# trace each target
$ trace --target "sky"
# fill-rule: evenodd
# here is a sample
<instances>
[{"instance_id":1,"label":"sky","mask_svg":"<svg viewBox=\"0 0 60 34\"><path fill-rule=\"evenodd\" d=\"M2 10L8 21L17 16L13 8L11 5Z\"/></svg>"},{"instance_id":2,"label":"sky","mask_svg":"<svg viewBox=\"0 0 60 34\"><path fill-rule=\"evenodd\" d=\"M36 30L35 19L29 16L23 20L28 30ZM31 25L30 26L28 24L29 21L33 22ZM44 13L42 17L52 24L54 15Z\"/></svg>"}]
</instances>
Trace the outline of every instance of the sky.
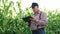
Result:
<instances>
[{"instance_id":1,"label":"sky","mask_svg":"<svg viewBox=\"0 0 60 34\"><path fill-rule=\"evenodd\" d=\"M33 2L34 2L38 3L40 8L45 8L49 10L53 10L59 8L60 10L60 0L22 0L21 6L24 10L26 7L30 7Z\"/></svg>"},{"instance_id":2,"label":"sky","mask_svg":"<svg viewBox=\"0 0 60 34\"><path fill-rule=\"evenodd\" d=\"M45 8L49 10L53 10L59 8L60 10L60 0L22 0L21 4L21 8L24 9L27 7L30 7L33 2L35 2L39 4L39 8L43 8L41 9ZM15 2L19 0L13 0Z\"/></svg>"},{"instance_id":3,"label":"sky","mask_svg":"<svg viewBox=\"0 0 60 34\"><path fill-rule=\"evenodd\" d=\"M42 9L46 8L48 10L56 10L57 8L60 9L60 0L22 0L21 5L21 7L24 11L26 7L30 7L33 2L35 2L39 4L39 8L43 8ZM13 0L15 8L16 8L17 12L19 12L16 7L16 2L20 0ZM13 16L17 16L16 15L16 13L13 13ZM11 0L9 0L9 1L10 1ZM13 18L14 18L15 17L13 17Z\"/></svg>"}]
</instances>

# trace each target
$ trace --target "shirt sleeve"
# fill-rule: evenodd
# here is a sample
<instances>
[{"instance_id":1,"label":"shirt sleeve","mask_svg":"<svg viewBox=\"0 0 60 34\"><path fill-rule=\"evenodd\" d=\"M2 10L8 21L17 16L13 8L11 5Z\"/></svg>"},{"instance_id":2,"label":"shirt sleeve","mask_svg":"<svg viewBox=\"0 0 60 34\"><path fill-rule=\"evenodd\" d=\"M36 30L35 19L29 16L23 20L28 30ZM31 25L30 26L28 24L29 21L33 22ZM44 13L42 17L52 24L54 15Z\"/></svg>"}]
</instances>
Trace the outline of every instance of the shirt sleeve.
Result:
<instances>
[{"instance_id":1,"label":"shirt sleeve","mask_svg":"<svg viewBox=\"0 0 60 34\"><path fill-rule=\"evenodd\" d=\"M41 17L40 21L38 18L36 21L37 22L36 25L46 25L47 23L47 17L46 13L43 13L42 11Z\"/></svg>"}]
</instances>

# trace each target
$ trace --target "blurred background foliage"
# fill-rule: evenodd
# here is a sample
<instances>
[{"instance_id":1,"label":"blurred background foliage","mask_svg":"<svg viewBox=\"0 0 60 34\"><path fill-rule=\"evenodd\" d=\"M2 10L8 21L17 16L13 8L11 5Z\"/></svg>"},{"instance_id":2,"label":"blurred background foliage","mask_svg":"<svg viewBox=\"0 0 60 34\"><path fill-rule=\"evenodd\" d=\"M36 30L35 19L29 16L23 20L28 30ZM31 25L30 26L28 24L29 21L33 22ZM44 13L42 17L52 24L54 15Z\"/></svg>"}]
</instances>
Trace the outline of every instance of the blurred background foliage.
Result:
<instances>
[{"instance_id":1,"label":"blurred background foliage","mask_svg":"<svg viewBox=\"0 0 60 34\"><path fill-rule=\"evenodd\" d=\"M16 2L16 4L17 10L14 6L14 2L12 1L7 2L9 1L7 0L0 0L0 34L31 34L32 33L30 28L28 27L28 23L23 21L21 18L28 16L30 16L34 13L29 9L31 8L26 8L24 12L21 8L21 7L20 3L21 5L21 0ZM60 14L58 9L51 11L52 10L47 10L46 8L42 10L47 14L48 24L45 29L46 34L60 34Z\"/></svg>"}]
</instances>

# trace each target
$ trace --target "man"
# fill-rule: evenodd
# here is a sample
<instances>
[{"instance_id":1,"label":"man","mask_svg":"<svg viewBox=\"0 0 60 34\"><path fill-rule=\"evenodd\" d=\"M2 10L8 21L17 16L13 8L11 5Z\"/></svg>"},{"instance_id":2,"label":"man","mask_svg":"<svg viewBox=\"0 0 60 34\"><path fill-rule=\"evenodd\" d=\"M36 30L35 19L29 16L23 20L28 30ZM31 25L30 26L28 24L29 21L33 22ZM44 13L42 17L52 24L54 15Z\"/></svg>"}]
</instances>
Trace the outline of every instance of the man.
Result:
<instances>
[{"instance_id":1,"label":"man","mask_svg":"<svg viewBox=\"0 0 60 34\"><path fill-rule=\"evenodd\" d=\"M37 3L32 3L32 6L31 6L34 13L32 16L34 18L30 18L31 22L30 29L31 27L32 33L33 34L45 34L44 28L47 23L47 18L45 13L39 10L39 7Z\"/></svg>"}]
</instances>

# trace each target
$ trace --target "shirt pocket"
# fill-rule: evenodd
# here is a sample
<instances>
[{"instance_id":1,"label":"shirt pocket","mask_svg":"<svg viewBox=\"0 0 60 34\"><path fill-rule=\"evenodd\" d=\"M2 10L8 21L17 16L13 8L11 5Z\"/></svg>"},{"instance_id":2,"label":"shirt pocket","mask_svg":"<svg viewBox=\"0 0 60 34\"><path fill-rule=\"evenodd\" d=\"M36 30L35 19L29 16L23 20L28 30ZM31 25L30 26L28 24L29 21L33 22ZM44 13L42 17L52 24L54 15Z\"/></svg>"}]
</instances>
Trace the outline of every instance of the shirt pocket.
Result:
<instances>
[{"instance_id":1,"label":"shirt pocket","mask_svg":"<svg viewBox=\"0 0 60 34\"><path fill-rule=\"evenodd\" d=\"M37 28L36 24L34 23L31 24L31 29L34 30L38 29Z\"/></svg>"}]
</instances>

